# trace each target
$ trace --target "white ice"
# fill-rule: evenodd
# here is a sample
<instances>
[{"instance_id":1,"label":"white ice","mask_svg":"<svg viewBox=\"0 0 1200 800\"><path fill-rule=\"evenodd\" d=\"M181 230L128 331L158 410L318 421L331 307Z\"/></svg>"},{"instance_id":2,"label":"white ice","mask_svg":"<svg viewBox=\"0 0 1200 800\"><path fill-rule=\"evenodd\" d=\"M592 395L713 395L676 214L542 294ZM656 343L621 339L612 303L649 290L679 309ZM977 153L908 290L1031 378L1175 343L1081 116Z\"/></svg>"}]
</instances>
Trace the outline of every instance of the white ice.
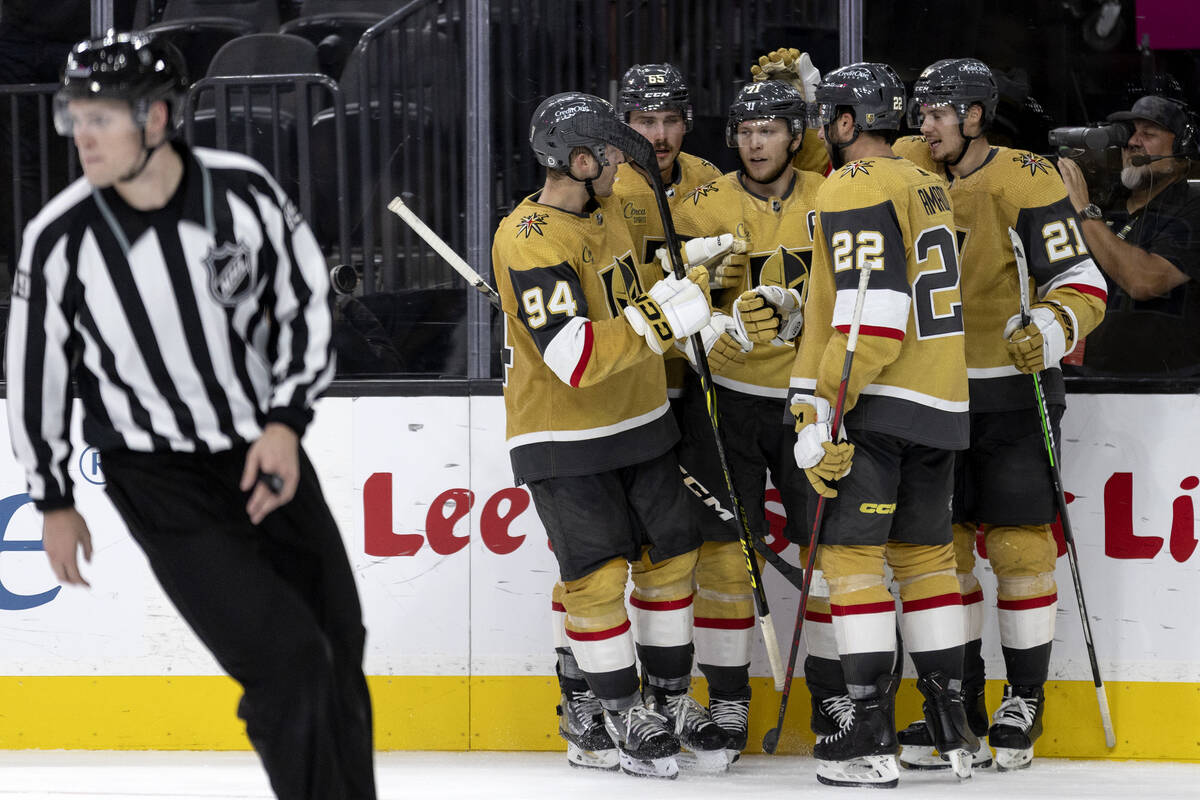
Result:
<instances>
[{"instance_id":1,"label":"white ice","mask_svg":"<svg viewBox=\"0 0 1200 800\"><path fill-rule=\"evenodd\" d=\"M979 772L964 785L947 773L902 773L900 787L890 792L833 788L816 783L812 758L800 756L746 756L725 776L702 776L684 773L674 782L568 768L562 753L430 752L378 753L376 769L380 800L617 800L629 796L668 800L771 800L815 795L843 800L864 796L881 800L900 797L957 800L1064 800L1070 798L1150 798L1157 800L1200 797L1200 763L1082 761L1038 759L1031 769L1013 773ZM216 798L269 800L272 796L255 756L251 753L174 752L0 751L0 800L195 800Z\"/></svg>"}]
</instances>

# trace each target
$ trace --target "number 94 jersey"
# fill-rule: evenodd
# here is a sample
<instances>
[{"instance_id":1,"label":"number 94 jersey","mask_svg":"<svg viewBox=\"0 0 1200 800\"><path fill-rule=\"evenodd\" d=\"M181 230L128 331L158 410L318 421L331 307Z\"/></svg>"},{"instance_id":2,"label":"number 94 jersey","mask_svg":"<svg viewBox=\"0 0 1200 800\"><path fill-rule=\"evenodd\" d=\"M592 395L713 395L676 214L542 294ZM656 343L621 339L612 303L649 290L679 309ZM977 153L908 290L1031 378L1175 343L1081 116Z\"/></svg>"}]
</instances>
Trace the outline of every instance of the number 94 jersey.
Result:
<instances>
[{"instance_id":1,"label":"number 94 jersey","mask_svg":"<svg viewBox=\"0 0 1200 800\"><path fill-rule=\"evenodd\" d=\"M1102 319L1107 299L1107 284L1088 251L1064 185L1054 166L1042 157L1029 152L994 146L983 164L971 173L953 180L949 186L961 259L967 366L973 411L1001 411L1032 407L1036 402L1029 378L1017 370L1007 352L1003 332L1009 318L1020 311L1019 279L1008 229L1013 228L1021 239L1029 263L1031 300L1054 302L1065 310L1065 318L1075 322L1067 346L1087 335ZM895 152L927 170L937 171L923 137L906 137L895 143ZM1066 402L1060 369L1044 371L1042 379L1048 402Z\"/></svg>"},{"instance_id":2,"label":"number 94 jersey","mask_svg":"<svg viewBox=\"0 0 1200 800\"><path fill-rule=\"evenodd\" d=\"M880 432L932 447L960 450L968 445L968 390L964 350L963 319L953 213L944 180L900 158L876 157L852 161L829 176L817 194L813 261L804 309L805 323L791 377L791 403L813 392L833 404L837 396L862 268L871 270L845 402L847 429Z\"/></svg>"},{"instance_id":3,"label":"number 94 jersey","mask_svg":"<svg viewBox=\"0 0 1200 800\"><path fill-rule=\"evenodd\" d=\"M668 403L662 356L654 353L624 319L620 308L662 274L658 267L637 267L629 234L621 219L595 207L579 215L537 202L530 196L500 223L494 238L492 252L494 275L505 315L504 384L507 441L516 482L592 474L644 461L666 453L679 437Z\"/></svg>"}]
</instances>

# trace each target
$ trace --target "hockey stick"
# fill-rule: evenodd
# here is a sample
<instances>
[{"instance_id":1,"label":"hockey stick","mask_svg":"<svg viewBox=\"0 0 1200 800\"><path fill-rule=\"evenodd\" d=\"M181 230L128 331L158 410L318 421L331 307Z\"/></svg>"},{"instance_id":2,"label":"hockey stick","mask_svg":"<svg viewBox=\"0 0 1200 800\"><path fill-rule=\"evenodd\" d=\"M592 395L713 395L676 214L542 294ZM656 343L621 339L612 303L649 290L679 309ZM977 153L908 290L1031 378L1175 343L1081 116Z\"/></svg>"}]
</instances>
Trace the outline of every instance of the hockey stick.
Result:
<instances>
[{"instance_id":1,"label":"hockey stick","mask_svg":"<svg viewBox=\"0 0 1200 800\"><path fill-rule=\"evenodd\" d=\"M407 224L439 255L457 272L473 286L487 297L490 303L498 310L502 310L500 297L494 288L490 285L473 269L443 240L433 231L397 196L390 201L387 207Z\"/></svg>"},{"instance_id":2,"label":"hockey stick","mask_svg":"<svg viewBox=\"0 0 1200 800\"><path fill-rule=\"evenodd\" d=\"M1099 668L1080 576L1075 541L1069 517L1059 466L1055 452L1055 436L1048 415L1040 374L1032 373L1040 421L1043 432L1051 480L1064 539L1095 687L1101 722L1107 747L1112 749L1117 745L1105 688ZM1008 228L1016 263L1019 281L1020 308L1022 327L1030 324L1029 268L1020 237L1013 228Z\"/></svg>"},{"instance_id":3,"label":"hockey stick","mask_svg":"<svg viewBox=\"0 0 1200 800\"><path fill-rule=\"evenodd\" d=\"M803 571L801 567L793 565L769 547L763 539L755 537L754 544L756 551L782 575L797 590L802 589ZM680 470L684 478L684 484L699 501L725 523L735 518L733 513L721 506L710 490L685 468L681 463Z\"/></svg>"},{"instance_id":4,"label":"hockey stick","mask_svg":"<svg viewBox=\"0 0 1200 800\"><path fill-rule=\"evenodd\" d=\"M690 337L699 370L701 384L728 495L740 521L739 538L755 600L757 616L776 688L781 689L785 679L776 635L755 553L754 536L734 486L721 434L715 389L700 332ZM619 127L608 121L596 116L594 130L589 131L593 136L618 148L645 173L653 189L656 203L662 223L673 274L678 279L686 279L681 254L681 243L675 228L652 144L639 133L623 124Z\"/></svg>"},{"instance_id":5,"label":"hockey stick","mask_svg":"<svg viewBox=\"0 0 1200 800\"><path fill-rule=\"evenodd\" d=\"M498 293L443 240L424 223L398 196L388 204L388 209L397 215L431 246L448 264L477 289L482 292L497 309L501 309ZM755 542L756 550L798 589L803 574L799 567L793 566L772 550L763 542ZM711 496L706 487L696 482L694 487L685 480L692 477L684 470L685 484L702 501ZM716 507L712 510L723 518L723 509Z\"/></svg>"},{"instance_id":6,"label":"hockey stick","mask_svg":"<svg viewBox=\"0 0 1200 800\"><path fill-rule=\"evenodd\" d=\"M812 530L809 542L809 550L796 620L790 647L787 671L781 698L776 727L769 730L764 736L762 744L765 753L774 754L777 749L785 718L792 685L807 602L810 592L826 499L824 495L818 495ZM870 277L871 269L861 268L852 317L849 329L842 373L831 424L831 441L837 441L840 430L853 359L857 344L866 292Z\"/></svg>"}]
</instances>

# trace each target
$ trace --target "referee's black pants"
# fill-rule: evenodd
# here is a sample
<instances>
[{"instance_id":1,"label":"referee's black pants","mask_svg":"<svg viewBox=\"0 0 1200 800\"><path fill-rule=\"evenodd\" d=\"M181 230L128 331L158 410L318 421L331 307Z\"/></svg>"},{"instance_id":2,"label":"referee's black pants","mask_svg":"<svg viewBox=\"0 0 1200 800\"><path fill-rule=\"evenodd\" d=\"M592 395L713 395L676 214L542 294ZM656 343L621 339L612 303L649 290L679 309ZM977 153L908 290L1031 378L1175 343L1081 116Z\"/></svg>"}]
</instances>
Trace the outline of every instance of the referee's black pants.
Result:
<instances>
[{"instance_id":1,"label":"referee's black pants","mask_svg":"<svg viewBox=\"0 0 1200 800\"><path fill-rule=\"evenodd\" d=\"M362 666L365 636L358 595L344 545L310 462L300 450L300 483L293 500L254 527L244 511L248 495L238 490L246 448L214 454L106 452L101 456L108 494L146 555L159 582L180 613L225 670L244 688L238 711L279 800L373 800L375 796L371 706Z\"/></svg>"}]
</instances>

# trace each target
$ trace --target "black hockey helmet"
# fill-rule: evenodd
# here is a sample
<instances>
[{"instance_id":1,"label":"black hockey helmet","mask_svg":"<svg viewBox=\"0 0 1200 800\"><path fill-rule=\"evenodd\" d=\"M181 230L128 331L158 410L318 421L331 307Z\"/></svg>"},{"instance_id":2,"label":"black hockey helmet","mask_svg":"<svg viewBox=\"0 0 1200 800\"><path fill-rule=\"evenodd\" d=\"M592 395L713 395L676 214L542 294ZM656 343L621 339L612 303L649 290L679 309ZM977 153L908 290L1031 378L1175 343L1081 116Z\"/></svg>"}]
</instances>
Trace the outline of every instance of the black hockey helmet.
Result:
<instances>
[{"instance_id":1,"label":"black hockey helmet","mask_svg":"<svg viewBox=\"0 0 1200 800\"><path fill-rule=\"evenodd\" d=\"M952 106L962 121L973 104L980 103L982 110L981 129L986 129L994 121L999 100L998 86L992 72L986 64L974 58L941 59L925 69L915 83L908 111L908 125L916 129L920 124L923 107Z\"/></svg>"},{"instance_id":2,"label":"black hockey helmet","mask_svg":"<svg viewBox=\"0 0 1200 800\"><path fill-rule=\"evenodd\" d=\"M617 134L617 126L642 139L621 121L612 105L599 97L579 92L566 92L550 96L538 106L531 118L529 140L538 162L547 167L562 170L569 169L571 152L577 147L587 147L602 166L607 166L609 162L605 154L606 147L614 142L615 136L606 135L606 129Z\"/></svg>"},{"instance_id":3,"label":"black hockey helmet","mask_svg":"<svg viewBox=\"0 0 1200 800\"><path fill-rule=\"evenodd\" d=\"M140 127L144 126L150 106L161 99L167 102L171 115L171 128L176 128L182 115L183 97L189 86L184 59L175 46L164 40L157 40L139 33L110 33L106 36L80 41L71 50L67 59L60 87L54 97L54 116L56 129L61 135L68 136L72 134L72 124L66 110L69 101L84 99L110 99L126 101L130 104L135 122Z\"/></svg>"},{"instance_id":4,"label":"black hockey helmet","mask_svg":"<svg viewBox=\"0 0 1200 800\"><path fill-rule=\"evenodd\" d=\"M618 110L627 123L633 111L661 111L678 110L684 117L687 130L692 130L693 112L690 100L690 91L680 71L670 63L633 65L624 74L618 94Z\"/></svg>"},{"instance_id":5,"label":"black hockey helmet","mask_svg":"<svg viewBox=\"0 0 1200 800\"><path fill-rule=\"evenodd\" d=\"M740 123L751 120L777 118L787 120L790 135L803 134L808 107L801 93L788 82L776 80L745 83L730 106L726 129L726 142L729 147L737 148L737 133Z\"/></svg>"},{"instance_id":6,"label":"black hockey helmet","mask_svg":"<svg viewBox=\"0 0 1200 800\"><path fill-rule=\"evenodd\" d=\"M904 84L894 70L887 64L871 62L859 62L829 71L816 88L814 102L810 106L809 127L823 128L833 121L840 107L847 107L853 110L856 131L898 131L906 112Z\"/></svg>"}]
</instances>

